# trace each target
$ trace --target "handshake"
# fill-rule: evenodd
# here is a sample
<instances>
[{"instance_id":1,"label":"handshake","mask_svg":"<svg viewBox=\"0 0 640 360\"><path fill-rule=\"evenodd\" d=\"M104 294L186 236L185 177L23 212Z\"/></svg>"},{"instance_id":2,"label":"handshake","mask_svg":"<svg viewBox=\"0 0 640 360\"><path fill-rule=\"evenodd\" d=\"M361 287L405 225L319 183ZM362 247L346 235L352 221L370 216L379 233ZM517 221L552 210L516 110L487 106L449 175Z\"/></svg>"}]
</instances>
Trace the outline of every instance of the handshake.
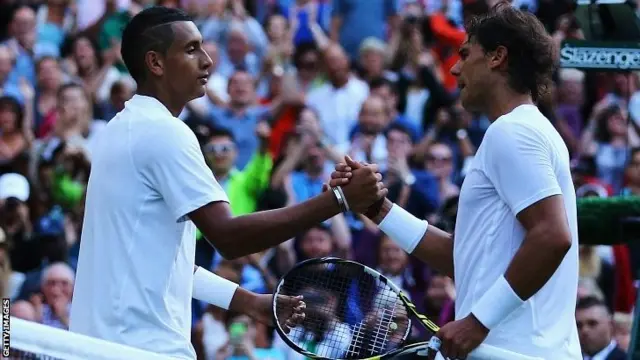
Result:
<instances>
[{"instance_id":1,"label":"handshake","mask_svg":"<svg viewBox=\"0 0 640 360\"><path fill-rule=\"evenodd\" d=\"M385 203L390 203L386 198L388 191L382 182L382 176L378 171L378 166L374 164L359 163L353 160L348 156L345 156L345 161L337 164L329 182L323 186L323 191L333 191L343 211L350 210L362 214L378 223L377 219L382 211Z\"/></svg>"}]
</instances>

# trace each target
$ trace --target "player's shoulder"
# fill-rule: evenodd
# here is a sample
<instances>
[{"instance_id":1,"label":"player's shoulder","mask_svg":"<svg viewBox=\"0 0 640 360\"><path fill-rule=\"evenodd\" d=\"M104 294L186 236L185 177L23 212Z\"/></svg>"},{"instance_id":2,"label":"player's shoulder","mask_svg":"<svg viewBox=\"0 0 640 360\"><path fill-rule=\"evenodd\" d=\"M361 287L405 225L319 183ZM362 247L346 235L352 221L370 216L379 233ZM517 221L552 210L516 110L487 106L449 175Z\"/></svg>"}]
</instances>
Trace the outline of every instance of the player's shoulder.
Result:
<instances>
[{"instance_id":1,"label":"player's shoulder","mask_svg":"<svg viewBox=\"0 0 640 360\"><path fill-rule=\"evenodd\" d=\"M533 105L523 105L498 118L487 130L487 135L497 141L503 140L507 141L511 139L531 140L537 140L541 141L547 138L546 133L554 130L548 119Z\"/></svg>"}]
</instances>

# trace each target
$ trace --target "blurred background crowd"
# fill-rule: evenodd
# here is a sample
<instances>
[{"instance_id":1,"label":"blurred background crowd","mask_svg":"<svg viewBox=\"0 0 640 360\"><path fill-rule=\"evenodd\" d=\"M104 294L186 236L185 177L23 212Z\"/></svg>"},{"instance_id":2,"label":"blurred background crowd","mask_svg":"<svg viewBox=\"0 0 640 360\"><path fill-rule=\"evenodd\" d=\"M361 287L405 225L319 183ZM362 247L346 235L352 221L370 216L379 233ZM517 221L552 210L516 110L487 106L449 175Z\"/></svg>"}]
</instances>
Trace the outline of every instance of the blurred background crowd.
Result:
<instances>
[{"instance_id":1,"label":"blurred background crowd","mask_svg":"<svg viewBox=\"0 0 640 360\"><path fill-rule=\"evenodd\" d=\"M448 71L458 59L457 48L465 41L464 19L485 12L496 2L492 0L0 0L0 293L12 300L12 315L63 329L67 326L82 225L84 191L90 174L92 141L135 92L135 85L121 61L119 47L122 27L142 8L153 4L186 9L193 16L203 36L205 48L215 63L205 96L192 101L180 116L196 133L209 166L229 196L235 216L297 203L319 194L335 163L345 155L380 165L391 199L412 213L450 232L454 229L458 194L469 164L490 123L484 115L465 111L457 98L457 82ZM563 137L572 155L575 185L579 196L640 196L640 92L639 73L603 73L561 68L555 75L553 88L538 104ZM224 260L202 237L197 240L197 263L255 292L269 293L279 277L301 259L331 255L353 259L379 269L409 293L414 303L440 325L453 319L456 296L453 281L407 255L366 219L354 214L339 215L274 249L233 261ZM632 321L636 256L626 245L581 247L577 319L585 357L627 350ZM268 327L240 316L193 301L193 343L200 359L299 359ZM535 13L557 41L582 38L569 0L514 0L512 5ZM416 330L412 337L420 340L426 335Z\"/></svg>"}]
</instances>

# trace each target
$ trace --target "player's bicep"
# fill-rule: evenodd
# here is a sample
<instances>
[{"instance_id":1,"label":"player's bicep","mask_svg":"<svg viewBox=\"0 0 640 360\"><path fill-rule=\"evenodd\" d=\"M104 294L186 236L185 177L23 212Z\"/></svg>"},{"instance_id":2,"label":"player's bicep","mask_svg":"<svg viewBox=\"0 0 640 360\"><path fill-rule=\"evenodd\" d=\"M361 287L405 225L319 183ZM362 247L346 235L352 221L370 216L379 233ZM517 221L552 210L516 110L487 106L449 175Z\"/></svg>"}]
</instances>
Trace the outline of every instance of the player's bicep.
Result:
<instances>
[{"instance_id":1,"label":"player's bicep","mask_svg":"<svg viewBox=\"0 0 640 360\"><path fill-rule=\"evenodd\" d=\"M500 126L494 130L487 141L488 149L486 161L487 165L485 170L487 175L494 185L499 195L512 211L516 215L529 206L541 200L562 193L555 172L550 148L543 138L538 134L520 124L499 124Z\"/></svg>"},{"instance_id":2,"label":"player's bicep","mask_svg":"<svg viewBox=\"0 0 640 360\"><path fill-rule=\"evenodd\" d=\"M215 234L220 235L220 223L227 221L233 217L229 203L224 201L215 201L206 204L188 213L189 218L196 226L200 230L204 236L211 244L216 245L216 240L221 238Z\"/></svg>"},{"instance_id":3,"label":"player's bicep","mask_svg":"<svg viewBox=\"0 0 640 360\"><path fill-rule=\"evenodd\" d=\"M570 238L570 233L562 195L553 195L538 201L524 209L517 214L517 218L527 232L539 230L556 230L563 233Z\"/></svg>"}]
</instances>

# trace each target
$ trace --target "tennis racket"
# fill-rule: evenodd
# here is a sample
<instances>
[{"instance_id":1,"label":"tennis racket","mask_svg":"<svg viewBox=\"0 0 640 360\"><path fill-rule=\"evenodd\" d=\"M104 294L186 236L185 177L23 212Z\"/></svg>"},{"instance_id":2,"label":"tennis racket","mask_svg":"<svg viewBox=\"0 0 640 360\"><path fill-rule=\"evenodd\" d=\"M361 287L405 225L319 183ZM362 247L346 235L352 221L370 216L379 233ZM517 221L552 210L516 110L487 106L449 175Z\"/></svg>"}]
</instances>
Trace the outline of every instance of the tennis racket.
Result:
<instances>
[{"instance_id":1,"label":"tennis racket","mask_svg":"<svg viewBox=\"0 0 640 360\"><path fill-rule=\"evenodd\" d=\"M417 312L416 307L402 291L390 280L378 272L362 264L352 261L331 257L306 260L298 264L282 277L275 291L273 308L276 330L285 343L300 354L312 359L336 360L340 359L383 360L412 354L422 356L437 352L440 347L440 340L434 335L440 328L428 318ZM286 334L280 324L291 310L279 304L277 295L303 295L306 306L306 320ZM481 344L467 359L524 360L533 360L533 358L490 346ZM407 343L414 321L425 327L433 335L430 341L412 344Z\"/></svg>"}]
</instances>

